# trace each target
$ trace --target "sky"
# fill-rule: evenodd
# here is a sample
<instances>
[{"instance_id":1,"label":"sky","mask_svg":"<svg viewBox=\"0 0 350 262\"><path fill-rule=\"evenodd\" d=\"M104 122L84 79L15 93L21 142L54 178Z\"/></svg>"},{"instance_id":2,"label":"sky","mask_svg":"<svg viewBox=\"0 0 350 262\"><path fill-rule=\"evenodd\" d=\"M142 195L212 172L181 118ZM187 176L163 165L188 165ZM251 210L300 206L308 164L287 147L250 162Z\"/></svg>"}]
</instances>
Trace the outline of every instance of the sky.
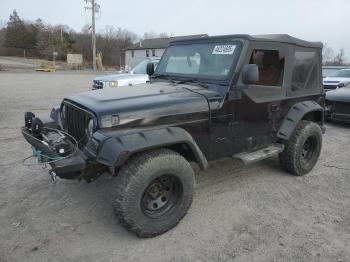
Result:
<instances>
[{"instance_id":1,"label":"sky","mask_svg":"<svg viewBox=\"0 0 350 262\"><path fill-rule=\"evenodd\" d=\"M159 0L133 0L129 1L111 0L97 0L101 7L100 13L96 22L97 31L101 31L108 25L127 29L141 36L146 32L153 30L158 33L165 32L174 36L205 33L210 35L233 34L239 33L250 34L286 33L296 37L311 41L321 41L332 47L337 52L340 48L345 47L347 57L350 57L350 33L348 32L350 19L350 0L224 0L177 0L173 1ZM84 10L85 2L81 0L0 0L0 25L6 23L11 12L16 9L21 18L31 20L39 18L51 24L65 24L78 31L86 24L91 22L90 13Z\"/></svg>"}]
</instances>

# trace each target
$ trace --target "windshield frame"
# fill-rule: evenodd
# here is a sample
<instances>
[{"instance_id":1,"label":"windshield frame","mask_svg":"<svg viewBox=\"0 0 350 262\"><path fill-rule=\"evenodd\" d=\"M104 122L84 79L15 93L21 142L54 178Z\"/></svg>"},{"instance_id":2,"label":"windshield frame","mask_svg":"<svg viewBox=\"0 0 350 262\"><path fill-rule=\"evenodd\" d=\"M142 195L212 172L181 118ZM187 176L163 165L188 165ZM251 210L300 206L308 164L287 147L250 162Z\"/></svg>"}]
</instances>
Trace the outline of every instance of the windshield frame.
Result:
<instances>
[{"instance_id":1,"label":"windshield frame","mask_svg":"<svg viewBox=\"0 0 350 262\"><path fill-rule=\"evenodd\" d=\"M178 80L182 80L184 81L189 80L193 80L198 82L213 83L225 84L229 84L235 72L241 53L243 46L244 41L240 39L236 38L235 39L231 38L227 38L225 39L208 39L189 41L170 43L170 44L165 51L161 59L158 64L157 68L152 76L152 80L153 79ZM221 78L213 76L206 76L195 74L183 74L177 73L159 72L160 66L164 62L166 58L165 54L166 54L168 48L175 46L193 45L196 44L210 44L227 45L229 44L236 45L235 50L233 57L233 62L229 71L225 78Z\"/></svg>"}]
</instances>

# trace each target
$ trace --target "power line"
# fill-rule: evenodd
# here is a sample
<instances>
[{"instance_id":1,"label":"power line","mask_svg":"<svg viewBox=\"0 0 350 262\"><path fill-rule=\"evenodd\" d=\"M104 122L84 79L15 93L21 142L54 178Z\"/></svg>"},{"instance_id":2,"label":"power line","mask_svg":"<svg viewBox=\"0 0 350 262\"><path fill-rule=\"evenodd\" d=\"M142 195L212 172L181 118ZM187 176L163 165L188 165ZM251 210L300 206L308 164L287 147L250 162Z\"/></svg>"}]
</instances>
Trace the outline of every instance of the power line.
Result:
<instances>
[{"instance_id":1,"label":"power line","mask_svg":"<svg viewBox=\"0 0 350 262\"><path fill-rule=\"evenodd\" d=\"M92 21L91 25L92 31L92 56L93 70L96 71L96 41L95 22L95 14L99 12L100 8L100 5L95 2L97 1L93 0L85 0L85 3L90 6L86 6L85 9L87 10L91 10L92 16Z\"/></svg>"}]
</instances>

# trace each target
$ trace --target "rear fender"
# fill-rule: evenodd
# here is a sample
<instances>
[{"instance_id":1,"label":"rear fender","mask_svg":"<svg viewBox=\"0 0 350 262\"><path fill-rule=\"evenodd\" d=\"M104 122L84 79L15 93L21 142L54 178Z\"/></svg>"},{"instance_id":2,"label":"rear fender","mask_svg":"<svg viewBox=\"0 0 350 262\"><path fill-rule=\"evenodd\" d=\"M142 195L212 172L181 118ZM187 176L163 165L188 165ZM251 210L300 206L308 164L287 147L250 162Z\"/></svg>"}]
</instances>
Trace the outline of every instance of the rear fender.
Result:
<instances>
[{"instance_id":1,"label":"rear fender","mask_svg":"<svg viewBox=\"0 0 350 262\"><path fill-rule=\"evenodd\" d=\"M323 126L324 120L324 109L319 104L314 101L304 101L296 104L290 109L285 118L277 134L277 137L283 140L289 140L295 129L301 120L305 119L319 122L321 126ZM319 114L321 116L315 119L311 117L312 113Z\"/></svg>"}]
</instances>

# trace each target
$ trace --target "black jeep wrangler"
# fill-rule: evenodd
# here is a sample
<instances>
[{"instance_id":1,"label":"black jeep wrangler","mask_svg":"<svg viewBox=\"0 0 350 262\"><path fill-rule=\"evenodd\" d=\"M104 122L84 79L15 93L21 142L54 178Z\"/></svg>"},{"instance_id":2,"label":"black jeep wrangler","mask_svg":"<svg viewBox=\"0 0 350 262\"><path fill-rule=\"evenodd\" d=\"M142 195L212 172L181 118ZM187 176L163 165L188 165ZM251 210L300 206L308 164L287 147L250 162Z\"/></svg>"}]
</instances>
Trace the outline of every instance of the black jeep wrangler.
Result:
<instances>
[{"instance_id":1,"label":"black jeep wrangler","mask_svg":"<svg viewBox=\"0 0 350 262\"><path fill-rule=\"evenodd\" d=\"M236 157L247 164L279 154L280 165L289 173L299 176L307 174L315 165L321 152L324 115L324 92L322 84L321 61L322 44L308 42L285 35L264 35L260 36L238 35L228 35L176 41L170 43L155 71L152 63L148 65L147 72L150 76L150 83L129 87L124 87L87 92L64 99L59 107L55 107L50 114L53 121L44 123L31 112L25 113L25 125L22 129L23 135L32 146L34 154L42 162L48 162L52 168L49 172L53 178L96 180L103 172L115 176L113 189L112 204L121 224L141 237L152 237L163 233L174 227L185 215L191 204L194 192L195 178L190 162L196 162L202 170L207 169L209 161L225 157Z\"/></svg>"}]
</instances>

